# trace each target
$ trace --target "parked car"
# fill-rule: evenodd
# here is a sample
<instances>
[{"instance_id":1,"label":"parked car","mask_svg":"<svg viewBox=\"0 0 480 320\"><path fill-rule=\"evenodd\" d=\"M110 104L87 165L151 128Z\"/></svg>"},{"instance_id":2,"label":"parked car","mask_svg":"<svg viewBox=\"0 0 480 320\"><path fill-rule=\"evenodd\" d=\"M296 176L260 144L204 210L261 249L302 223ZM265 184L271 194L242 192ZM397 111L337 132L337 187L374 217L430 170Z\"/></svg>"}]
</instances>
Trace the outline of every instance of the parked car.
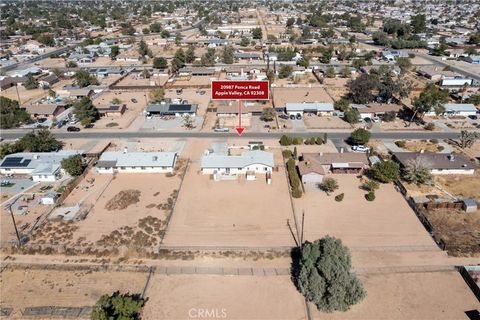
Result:
<instances>
[{"instance_id":1,"label":"parked car","mask_svg":"<svg viewBox=\"0 0 480 320\"><path fill-rule=\"evenodd\" d=\"M478 116L476 115L470 115L467 117L473 120L478 120Z\"/></svg>"},{"instance_id":2,"label":"parked car","mask_svg":"<svg viewBox=\"0 0 480 320\"><path fill-rule=\"evenodd\" d=\"M373 117L372 120L373 122L378 123L382 120L377 116L375 117Z\"/></svg>"},{"instance_id":3,"label":"parked car","mask_svg":"<svg viewBox=\"0 0 480 320\"><path fill-rule=\"evenodd\" d=\"M204 90L202 90L198 92L200 95L203 95L207 92Z\"/></svg>"},{"instance_id":4,"label":"parked car","mask_svg":"<svg viewBox=\"0 0 480 320\"><path fill-rule=\"evenodd\" d=\"M179 95L183 93L183 89L179 88L181 89L176 89L176 94Z\"/></svg>"},{"instance_id":5,"label":"parked car","mask_svg":"<svg viewBox=\"0 0 480 320\"><path fill-rule=\"evenodd\" d=\"M282 119L287 120L289 119L288 115L282 114L281 113L278 117Z\"/></svg>"},{"instance_id":6,"label":"parked car","mask_svg":"<svg viewBox=\"0 0 480 320\"><path fill-rule=\"evenodd\" d=\"M67 126L67 131L70 132L76 132L80 131L80 128L73 126L69 126L68 128Z\"/></svg>"},{"instance_id":7,"label":"parked car","mask_svg":"<svg viewBox=\"0 0 480 320\"><path fill-rule=\"evenodd\" d=\"M217 132L229 132L229 129L227 128L215 128L214 131Z\"/></svg>"},{"instance_id":8,"label":"parked car","mask_svg":"<svg viewBox=\"0 0 480 320\"><path fill-rule=\"evenodd\" d=\"M369 147L362 145L356 145L352 147L352 151L354 152L365 153L369 151L370 149Z\"/></svg>"},{"instance_id":9,"label":"parked car","mask_svg":"<svg viewBox=\"0 0 480 320\"><path fill-rule=\"evenodd\" d=\"M265 124L264 127L265 128L270 128L270 125L269 124Z\"/></svg>"}]
</instances>

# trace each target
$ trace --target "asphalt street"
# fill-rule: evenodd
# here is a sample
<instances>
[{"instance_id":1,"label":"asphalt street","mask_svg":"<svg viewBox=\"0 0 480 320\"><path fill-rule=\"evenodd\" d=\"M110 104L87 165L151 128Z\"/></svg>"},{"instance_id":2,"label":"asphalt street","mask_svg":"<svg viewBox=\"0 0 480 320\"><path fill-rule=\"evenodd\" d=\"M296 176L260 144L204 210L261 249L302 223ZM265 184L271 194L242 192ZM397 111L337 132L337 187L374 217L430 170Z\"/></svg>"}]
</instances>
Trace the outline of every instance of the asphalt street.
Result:
<instances>
[{"instance_id":1,"label":"asphalt street","mask_svg":"<svg viewBox=\"0 0 480 320\"><path fill-rule=\"evenodd\" d=\"M132 138L238 138L237 133L196 132L192 131L188 132L136 132L114 131L91 131L86 130L79 132L65 132L53 133L58 139L95 139ZM375 139L457 139L460 133L454 132L428 132L424 131L418 132L372 132L371 137ZM284 134L291 136L314 137L323 135L323 132L299 132L295 133L269 132L250 132L246 131L241 137L246 139L265 138L279 138ZM15 139L20 138L25 134L32 130L3 130L0 136L4 139ZM351 131L344 131L340 132L327 132L328 138L333 139L344 139L350 136Z\"/></svg>"}]
</instances>

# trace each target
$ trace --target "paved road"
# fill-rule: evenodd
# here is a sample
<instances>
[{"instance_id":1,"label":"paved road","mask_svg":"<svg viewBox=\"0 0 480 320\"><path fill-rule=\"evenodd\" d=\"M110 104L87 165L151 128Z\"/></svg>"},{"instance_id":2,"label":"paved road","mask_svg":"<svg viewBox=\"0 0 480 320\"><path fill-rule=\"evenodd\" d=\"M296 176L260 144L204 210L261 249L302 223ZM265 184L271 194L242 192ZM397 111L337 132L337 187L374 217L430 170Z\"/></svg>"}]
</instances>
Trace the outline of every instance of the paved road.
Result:
<instances>
[{"instance_id":1,"label":"paved road","mask_svg":"<svg viewBox=\"0 0 480 320\"><path fill-rule=\"evenodd\" d=\"M92 131L84 130L80 132L64 132L54 133L57 138L62 139L102 139L125 138L238 138L236 133L195 132L137 132L115 131ZM431 132L421 131L419 132L372 132L372 138L379 139L457 139L460 133L452 132ZM250 132L246 131L241 137L246 139L259 138L279 138L284 134L291 136L314 137L324 134L320 132L301 132L297 133L267 132ZM32 130L3 130L0 136L4 139L14 139L19 138ZM350 136L351 131L343 131L341 132L327 132L329 139L344 139Z\"/></svg>"}]
</instances>

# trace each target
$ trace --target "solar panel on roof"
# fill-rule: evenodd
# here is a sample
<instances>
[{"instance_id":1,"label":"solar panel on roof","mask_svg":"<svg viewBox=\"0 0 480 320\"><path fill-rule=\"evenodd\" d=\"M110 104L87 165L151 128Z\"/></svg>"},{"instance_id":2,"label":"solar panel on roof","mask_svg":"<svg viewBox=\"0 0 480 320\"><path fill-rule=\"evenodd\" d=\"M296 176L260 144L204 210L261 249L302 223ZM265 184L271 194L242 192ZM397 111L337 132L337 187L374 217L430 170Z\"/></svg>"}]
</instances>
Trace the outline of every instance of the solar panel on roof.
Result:
<instances>
[{"instance_id":1,"label":"solar panel on roof","mask_svg":"<svg viewBox=\"0 0 480 320\"><path fill-rule=\"evenodd\" d=\"M10 157L8 158L7 158L2 162L1 167L27 167L31 161L30 159L25 159L21 157Z\"/></svg>"},{"instance_id":2,"label":"solar panel on roof","mask_svg":"<svg viewBox=\"0 0 480 320\"><path fill-rule=\"evenodd\" d=\"M187 111L191 110L191 105L187 104L173 104L169 106L169 111Z\"/></svg>"}]
</instances>

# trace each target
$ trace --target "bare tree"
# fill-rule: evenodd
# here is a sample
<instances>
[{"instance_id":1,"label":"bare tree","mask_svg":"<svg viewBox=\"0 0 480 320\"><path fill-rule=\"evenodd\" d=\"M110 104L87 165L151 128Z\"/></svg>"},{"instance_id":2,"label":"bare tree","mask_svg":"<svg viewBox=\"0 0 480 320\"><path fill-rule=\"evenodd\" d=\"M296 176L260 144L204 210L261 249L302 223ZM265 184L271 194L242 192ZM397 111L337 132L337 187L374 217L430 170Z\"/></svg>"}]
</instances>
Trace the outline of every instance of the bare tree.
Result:
<instances>
[{"instance_id":1,"label":"bare tree","mask_svg":"<svg viewBox=\"0 0 480 320\"><path fill-rule=\"evenodd\" d=\"M405 168L403 173L403 177L406 181L417 184L417 185L424 184L429 181L431 181L432 177L431 171L432 165L426 158L420 156L414 159L408 160Z\"/></svg>"},{"instance_id":2,"label":"bare tree","mask_svg":"<svg viewBox=\"0 0 480 320\"><path fill-rule=\"evenodd\" d=\"M466 130L462 130L459 138L460 140L460 146L462 149L471 148L475 142L479 137L479 134L475 132L470 132Z\"/></svg>"}]
</instances>

